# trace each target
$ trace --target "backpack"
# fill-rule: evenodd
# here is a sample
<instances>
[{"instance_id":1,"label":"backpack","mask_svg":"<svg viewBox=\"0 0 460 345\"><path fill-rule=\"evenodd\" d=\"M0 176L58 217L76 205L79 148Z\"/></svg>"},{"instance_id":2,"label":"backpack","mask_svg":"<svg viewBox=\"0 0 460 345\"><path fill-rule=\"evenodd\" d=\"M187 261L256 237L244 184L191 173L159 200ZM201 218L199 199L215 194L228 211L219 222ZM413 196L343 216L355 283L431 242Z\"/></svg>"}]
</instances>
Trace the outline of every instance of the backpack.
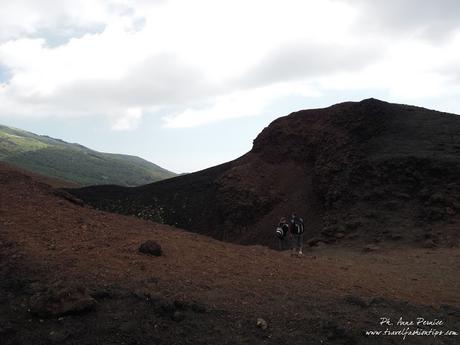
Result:
<instances>
[{"instance_id":1,"label":"backpack","mask_svg":"<svg viewBox=\"0 0 460 345\"><path fill-rule=\"evenodd\" d=\"M276 229L275 233L276 235L279 239L283 239L286 235L288 231L289 227L288 224L284 223L280 223Z\"/></svg>"},{"instance_id":2,"label":"backpack","mask_svg":"<svg viewBox=\"0 0 460 345\"><path fill-rule=\"evenodd\" d=\"M292 224L291 230L293 234L298 235L302 234L304 232L303 219L301 218L295 217L292 221L291 220Z\"/></svg>"}]
</instances>

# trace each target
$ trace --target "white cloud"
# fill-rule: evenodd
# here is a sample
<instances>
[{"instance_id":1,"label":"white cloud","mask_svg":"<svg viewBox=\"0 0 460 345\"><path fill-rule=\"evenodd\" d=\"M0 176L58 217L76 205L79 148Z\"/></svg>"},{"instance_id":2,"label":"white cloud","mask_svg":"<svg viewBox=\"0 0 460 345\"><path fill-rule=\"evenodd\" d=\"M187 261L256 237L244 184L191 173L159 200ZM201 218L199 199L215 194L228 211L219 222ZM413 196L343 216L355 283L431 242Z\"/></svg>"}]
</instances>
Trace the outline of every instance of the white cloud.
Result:
<instances>
[{"instance_id":1,"label":"white cloud","mask_svg":"<svg viewBox=\"0 0 460 345\"><path fill-rule=\"evenodd\" d=\"M222 96L218 96L210 101L210 104L197 108L188 108L180 113L164 117L165 127L173 128L194 127L209 123L218 122L227 119L255 116L261 115L265 108L278 99L291 95L300 95L304 97L319 97L321 94L308 85L297 83L277 83L269 86L233 92Z\"/></svg>"},{"instance_id":2,"label":"white cloud","mask_svg":"<svg viewBox=\"0 0 460 345\"><path fill-rule=\"evenodd\" d=\"M198 108L189 108L177 114L164 117L165 126L171 128L190 127L194 127L205 124L233 118L253 116L259 115L266 104L268 96L258 90L252 90L247 92L238 91L227 95L216 97L210 105Z\"/></svg>"},{"instance_id":3,"label":"white cloud","mask_svg":"<svg viewBox=\"0 0 460 345\"><path fill-rule=\"evenodd\" d=\"M308 96L321 94L331 90L357 90L380 89L398 98L415 99L445 95L457 96L460 71L458 24L456 18L457 1L443 0L444 6L422 5L413 0L390 1L400 10L393 16L392 7L383 2L370 6L370 2L359 0L255 0L251 1L187 0L44 0L39 2L30 0L0 1L0 67L11 77L0 86L0 115L56 117L104 116L114 130L135 129L143 117L158 109L180 109L163 118L166 127L192 127L231 118L259 115L277 99L305 92ZM442 36L443 40L433 40L434 35Z\"/></svg>"},{"instance_id":4,"label":"white cloud","mask_svg":"<svg viewBox=\"0 0 460 345\"><path fill-rule=\"evenodd\" d=\"M141 108L129 108L131 109L127 109L123 115L115 119L115 120L111 128L114 130L118 131L131 130L137 128L141 122L143 113Z\"/></svg>"},{"instance_id":5,"label":"white cloud","mask_svg":"<svg viewBox=\"0 0 460 345\"><path fill-rule=\"evenodd\" d=\"M453 97L459 90L458 80L453 79L455 71L460 72L460 30L452 33L449 40L436 45L430 41L426 41L416 37L394 40L388 45L382 57L377 61L354 73L339 73L319 78L320 88L337 90L344 89L378 89L385 90L392 98L416 103L428 97Z\"/></svg>"},{"instance_id":6,"label":"white cloud","mask_svg":"<svg viewBox=\"0 0 460 345\"><path fill-rule=\"evenodd\" d=\"M0 0L0 42L6 40L19 38L25 35L35 35L41 30L47 29L58 30L65 30L71 33L77 28L82 29L87 29L95 25L104 24L109 18L114 11L114 6L110 7L107 1L101 0L42 0L38 1L28 0Z\"/></svg>"}]
</instances>

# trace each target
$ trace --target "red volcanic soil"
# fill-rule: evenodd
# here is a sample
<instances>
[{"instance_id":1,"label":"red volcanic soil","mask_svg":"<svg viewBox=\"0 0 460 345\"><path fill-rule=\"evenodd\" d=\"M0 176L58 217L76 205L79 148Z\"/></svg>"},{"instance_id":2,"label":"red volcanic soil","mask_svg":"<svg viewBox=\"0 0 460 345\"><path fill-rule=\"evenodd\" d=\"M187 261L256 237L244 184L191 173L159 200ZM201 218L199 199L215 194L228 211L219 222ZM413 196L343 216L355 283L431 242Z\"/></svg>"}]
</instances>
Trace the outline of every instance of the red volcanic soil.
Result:
<instances>
[{"instance_id":1,"label":"red volcanic soil","mask_svg":"<svg viewBox=\"0 0 460 345\"><path fill-rule=\"evenodd\" d=\"M369 247L366 252L360 247L331 246L310 248L303 257L291 256L289 252L279 252L260 246L243 246L223 242L168 226L132 217L108 213L78 205L78 201L56 191L53 187L9 166L0 165L0 344L293 344L400 344L401 336L365 336L365 330L382 329L379 317L391 317L395 323L400 317L411 321L421 316L428 320L440 319L444 323L438 329L460 331L460 251L459 247L445 248ZM147 240L154 240L162 247L163 255L158 257L141 254L137 248ZM404 344L433 344L433 337L409 336ZM458 344L458 335L435 338L438 344Z\"/></svg>"},{"instance_id":2,"label":"red volcanic soil","mask_svg":"<svg viewBox=\"0 0 460 345\"><path fill-rule=\"evenodd\" d=\"M304 218L310 243L362 245L366 243L393 243L419 247L430 245L447 246L456 245L460 232L460 117L412 106L387 103L373 99L360 102L348 102L321 109L304 110L277 119L261 132L255 140L251 151L237 160L198 172L135 188L100 186L69 190L74 195L97 208L161 222L230 242L246 244L259 244L276 247L274 229L280 217L296 212Z\"/></svg>"},{"instance_id":3,"label":"red volcanic soil","mask_svg":"<svg viewBox=\"0 0 460 345\"><path fill-rule=\"evenodd\" d=\"M12 172L19 173L25 178L33 179L37 183L47 184L48 185L55 188L75 188L79 186L72 182L67 181L46 176L32 172L10 164L5 162L0 162L0 173L6 175Z\"/></svg>"}]
</instances>

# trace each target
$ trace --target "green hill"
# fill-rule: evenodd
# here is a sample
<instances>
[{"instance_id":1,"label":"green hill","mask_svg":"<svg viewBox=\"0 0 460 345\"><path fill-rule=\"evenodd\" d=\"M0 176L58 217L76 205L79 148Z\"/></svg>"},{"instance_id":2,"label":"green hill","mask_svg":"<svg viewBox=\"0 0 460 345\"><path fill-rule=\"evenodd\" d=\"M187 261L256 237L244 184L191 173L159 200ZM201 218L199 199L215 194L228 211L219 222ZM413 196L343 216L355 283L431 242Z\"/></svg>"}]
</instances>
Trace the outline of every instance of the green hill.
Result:
<instances>
[{"instance_id":1,"label":"green hill","mask_svg":"<svg viewBox=\"0 0 460 345\"><path fill-rule=\"evenodd\" d=\"M62 179L82 185L116 184L126 186L135 186L150 183L175 176L175 174L141 158L135 156L104 153L98 152L77 144L68 143L61 140L35 134L25 131L0 125L0 160L5 161L31 171L45 175Z\"/></svg>"}]
</instances>

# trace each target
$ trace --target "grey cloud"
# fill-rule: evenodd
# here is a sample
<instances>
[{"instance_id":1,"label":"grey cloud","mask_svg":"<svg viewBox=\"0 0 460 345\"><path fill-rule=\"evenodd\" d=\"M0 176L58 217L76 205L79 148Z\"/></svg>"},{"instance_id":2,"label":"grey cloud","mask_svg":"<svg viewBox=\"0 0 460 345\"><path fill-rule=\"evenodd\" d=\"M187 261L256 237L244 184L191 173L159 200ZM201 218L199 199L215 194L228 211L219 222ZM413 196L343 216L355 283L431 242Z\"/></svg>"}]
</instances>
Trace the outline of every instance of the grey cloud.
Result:
<instances>
[{"instance_id":1,"label":"grey cloud","mask_svg":"<svg viewBox=\"0 0 460 345\"><path fill-rule=\"evenodd\" d=\"M167 55L162 55L147 59L138 65L122 78L115 80L87 80L72 83L62 88L49 99L35 98L32 102L43 103L52 102L55 106L68 107L85 111L91 109L109 109L115 107L149 107L179 104L183 105L213 94L219 90L204 79L201 72L179 61L175 56Z\"/></svg>"},{"instance_id":2,"label":"grey cloud","mask_svg":"<svg viewBox=\"0 0 460 345\"><path fill-rule=\"evenodd\" d=\"M326 75L342 71L354 71L363 68L377 59L380 55L381 51L377 46L369 45L351 46L308 43L302 44L292 44L279 47L260 62L252 70L248 71L242 83L251 86L256 86L270 83L297 80Z\"/></svg>"},{"instance_id":3,"label":"grey cloud","mask_svg":"<svg viewBox=\"0 0 460 345\"><path fill-rule=\"evenodd\" d=\"M356 31L375 30L382 32L392 34L404 33L408 31L413 32L417 31L422 37L432 40L441 40L445 38L455 29L460 28L460 1L456 0L389 0L381 1L359 0L337 0L335 1L347 2L361 10L361 15L356 26Z\"/></svg>"},{"instance_id":4,"label":"grey cloud","mask_svg":"<svg viewBox=\"0 0 460 345\"><path fill-rule=\"evenodd\" d=\"M380 50L373 46L348 47L344 46L315 44L281 46L265 58L256 66L245 74L245 76L223 86L217 86L207 81L204 77L202 71L181 62L177 57L167 54L150 58L137 66L124 77L118 80L109 81L105 80L89 80L72 83L61 89L57 94L53 95L53 103L74 108L91 106L95 108L140 106L144 107L165 106L179 106L183 107L201 102L205 99L237 89L242 89L266 85L277 82L292 81L313 77L326 75L341 71L355 71L376 60L379 55Z\"/></svg>"}]
</instances>

